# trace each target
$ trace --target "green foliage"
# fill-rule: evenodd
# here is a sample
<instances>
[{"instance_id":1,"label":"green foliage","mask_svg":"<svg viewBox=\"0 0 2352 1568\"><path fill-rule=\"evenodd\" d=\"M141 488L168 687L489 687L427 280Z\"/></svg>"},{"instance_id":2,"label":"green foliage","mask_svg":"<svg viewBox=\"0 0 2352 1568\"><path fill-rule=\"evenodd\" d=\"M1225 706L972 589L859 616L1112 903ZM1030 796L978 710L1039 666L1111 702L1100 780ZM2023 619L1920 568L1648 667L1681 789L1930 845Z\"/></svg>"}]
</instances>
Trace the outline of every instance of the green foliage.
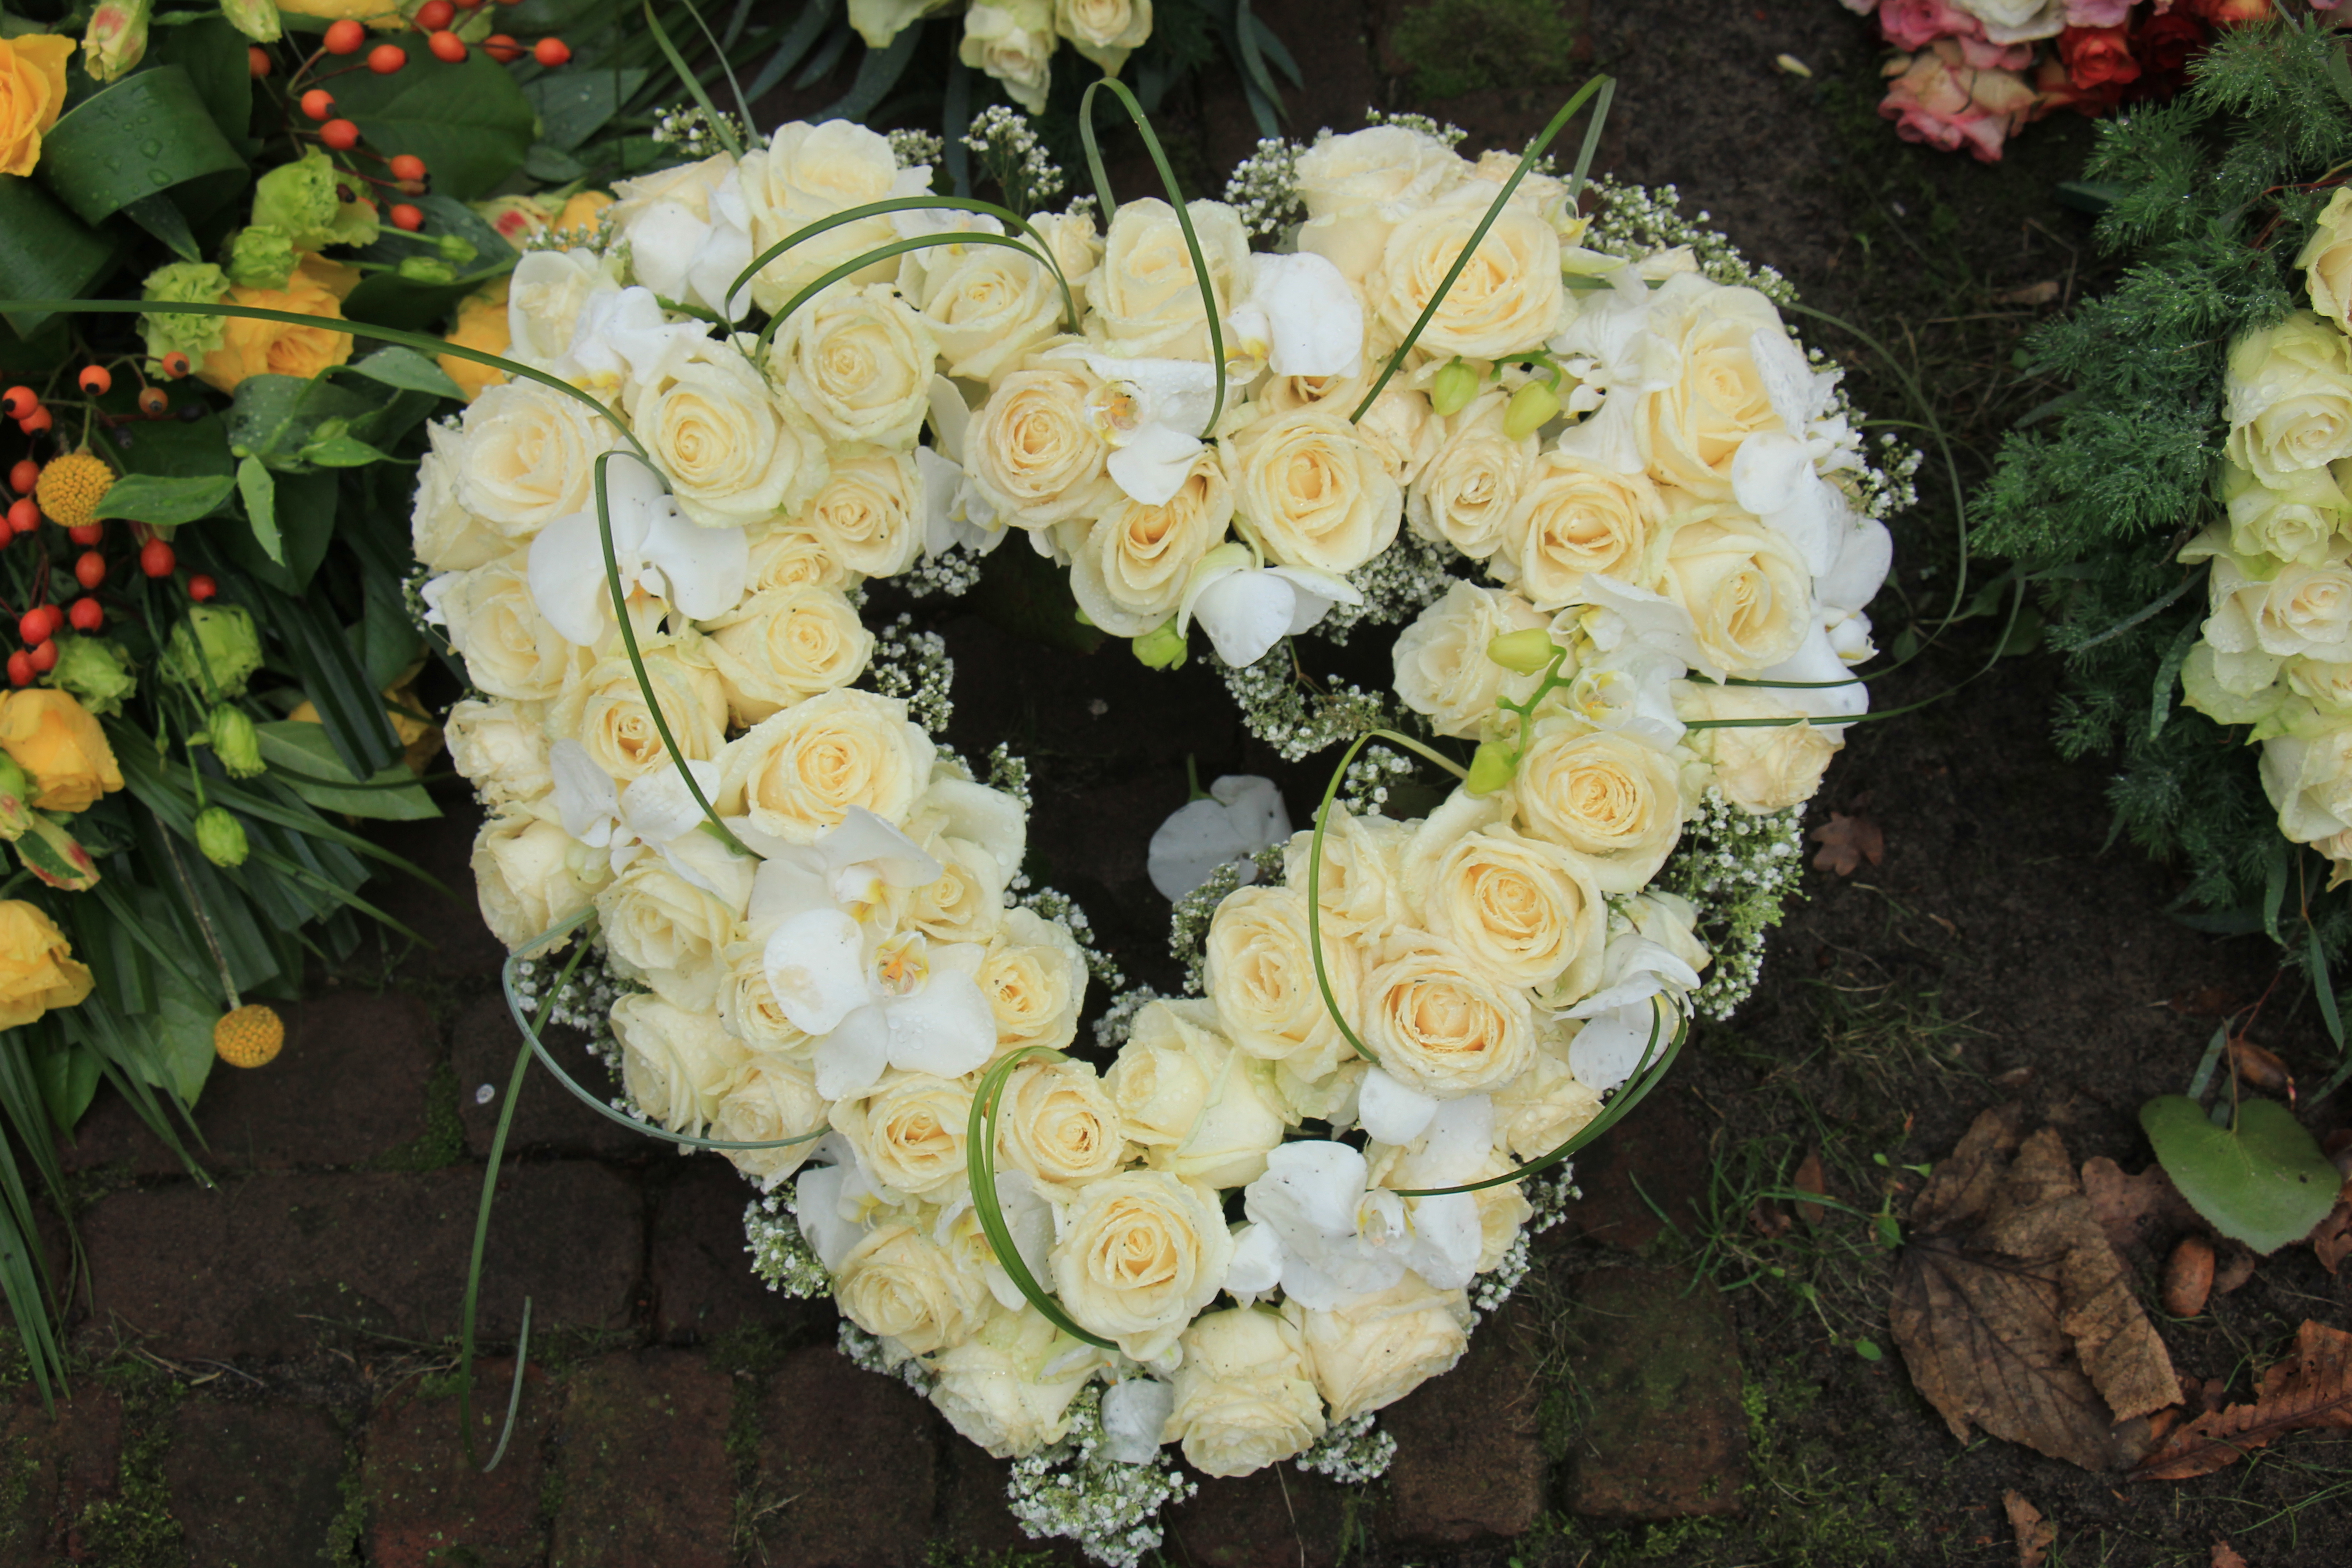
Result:
<instances>
[{"instance_id":1,"label":"green foliage","mask_svg":"<svg viewBox=\"0 0 2352 1568\"><path fill-rule=\"evenodd\" d=\"M1554 0L1423 0L1399 17L1392 38L1394 52L1415 66L1414 96L1423 99L1444 99L1495 87L1562 81L1571 77L1578 26Z\"/></svg>"},{"instance_id":2,"label":"green foliage","mask_svg":"<svg viewBox=\"0 0 2352 1568\"><path fill-rule=\"evenodd\" d=\"M2290 918L2310 918L2326 952L2339 952L2352 927L2345 900L2319 903L2325 867L2298 850L2283 885L2278 871L2290 858L2242 739L2178 703L2179 667L2207 612L2202 571L2177 564L2179 548L2221 513L2210 489L2225 435L2222 379L2230 342L2296 308L2300 285L2292 264L2341 164L2352 157L2352 74L2345 70L2342 34L2327 26L2279 22L2225 32L2196 65L2192 88L2173 103L2105 123L2081 188L2109 203L2099 226L2100 243L2131 261L2116 289L2036 331L2021 355L2021 370L2072 384L2066 394L2030 414L2004 439L1996 473L1979 495L1975 547L2010 559L2040 595L2051 645L2069 659L2055 736L2068 757L2116 756L2111 792L2116 831L2187 874L2181 903L2208 910L2198 921L2216 931L2261 929L2267 889L2288 885Z\"/></svg>"}]
</instances>

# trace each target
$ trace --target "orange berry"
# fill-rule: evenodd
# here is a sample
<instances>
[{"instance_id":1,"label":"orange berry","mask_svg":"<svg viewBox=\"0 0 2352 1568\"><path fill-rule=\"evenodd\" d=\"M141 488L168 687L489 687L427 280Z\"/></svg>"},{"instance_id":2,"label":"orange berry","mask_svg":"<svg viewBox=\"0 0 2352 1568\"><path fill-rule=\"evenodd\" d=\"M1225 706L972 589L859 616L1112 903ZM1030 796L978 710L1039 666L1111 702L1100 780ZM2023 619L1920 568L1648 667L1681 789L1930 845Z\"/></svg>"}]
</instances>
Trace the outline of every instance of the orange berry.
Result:
<instances>
[{"instance_id":1,"label":"orange berry","mask_svg":"<svg viewBox=\"0 0 2352 1568\"><path fill-rule=\"evenodd\" d=\"M200 603L208 601L216 595L218 588L215 579L208 574L199 574L191 577L188 583L188 591L191 598Z\"/></svg>"},{"instance_id":2,"label":"orange berry","mask_svg":"<svg viewBox=\"0 0 2352 1568\"><path fill-rule=\"evenodd\" d=\"M446 63L458 63L465 59L468 52L467 46L455 33L447 30L439 30L429 34L427 47L435 58Z\"/></svg>"},{"instance_id":3,"label":"orange berry","mask_svg":"<svg viewBox=\"0 0 2352 1568\"><path fill-rule=\"evenodd\" d=\"M6 522L12 535L28 533L37 529L41 519L37 503L27 496L11 504L6 511Z\"/></svg>"},{"instance_id":4,"label":"orange berry","mask_svg":"<svg viewBox=\"0 0 2352 1568\"><path fill-rule=\"evenodd\" d=\"M52 635L48 621L50 606L44 605L30 608L19 617L18 633L23 643L28 647L37 646Z\"/></svg>"},{"instance_id":5,"label":"orange berry","mask_svg":"<svg viewBox=\"0 0 2352 1568\"><path fill-rule=\"evenodd\" d=\"M328 147L336 151L348 151L356 146L360 139L360 133L355 124L347 119L336 119L328 121L320 127L320 140Z\"/></svg>"},{"instance_id":6,"label":"orange berry","mask_svg":"<svg viewBox=\"0 0 2352 1568\"><path fill-rule=\"evenodd\" d=\"M360 22L348 18L333 22L325 32L324 47L328 53L343 56L356 53L365 41L366 30Z\"/></svg>"},{"instance_id":7,"label":"orange berry","mask_svg":"<svg viewBox=\"0 0 2352 1568\"><path fill-rule=\"evenodd\" d=\"M5 395L0 395L0 408L4 408L7 417L20 420L30 417L41 406L39 397L29 386L19 384L9 388Z\"/></svg>"},{"instance_id":8,"label":"orange berry","mask_svg":"<svg viewBox=\"0 0 2352 1568\"><path fill-rule=\"evenodd\" d=\"M331 93L321 88L314 88L304 92L299 101L301 111L313 121L323 121L331 116L335 100Z\"/></svg>"},{"instance_id":9,"label":"orange berry","mask_svg":"<svg viewBox=\"0 0 2352 1568\"><path fill-rule=\"evenodd\" d=\"M144 389L139 394L138 405L142 413L151 418L163 417L169 412L169 397L162 389L151 386Z\"/></svg>"},{"instance_id":10,"label":"orange berry","mask_svg":"<svg viewBox=\"0 0 2352 1568\"><path fill-rule=\"evenodd\" d=\"M27 436L37 436L47 432L52 428L54 421L50 412L44 406L36 409L30 416L18 420L19 431Z\"/></svg>"},{"instance_id":11,"label":"orange berry","mask_svg":"<svg viewBox=\"0 0 2352 1568\"><path fill-rule=\"evenodd\" d=\"M250 77L255 79L266 79L272 73L273 64L268 52L257 45L248 45L248 68Z\"/></svg>"},{"instance_id":12,"label":"orange berry","mask_svg":"<svg viewBox=\"0 0 2352 1568\"><path fill-rule=\"evenodd\" d=\"M446 28L454 19L457 7L450 0L426 0L425 4L420 6L414 18L416 26L429 33Z\"/></svg>"},{"instance_id":13,"label":"orange berry","mask_svg":"<svg viewBox=\"0 0 2352 1568\"><path fill-rule=\"evenodd\" d=\"M421 181L427 177L427 169L423 160L413 154L398 154L389 160L389 170L395 179L403 181Z\"/></svg>"},{"instance_id":14,"label":"orange berry","mask_svg":"<svg viewBox=\"0 0 2352 1568\"><path fill-rule=\"evenodd\" d=\"M92 546L100 542L103 536L103 523L94 521L70 527L68 531L69 540L77 545Z\"/></svg>"},{"instance_id":15,"label":"orange berry","mask_svg":"<svg viewBox=\"0 0 2352 1568\"><path fill-rule=\"evenodd\" d=\"M20 688L31 685L36 678L36 672L29 655L21 649L10 654L7 662L8 679L13 686Z\"/></svg>"},{"instance_id":16,"label":"orange berry","mask_svg":"<svg viewBox=\"0 0 2352 1568\"><path fill-rule=\"evenodd\" d=\"M503 34L493 34L485 40L483 47L499 63L509 63L520 58L526 50L512 37Z\"/></svg>"},{"instance_id":17,"label":"orange berry","mask_svg":"<svg viewBox=\"0 0 2352 1568\"><path fill-rule=\"evenodd\" d=\"M20 460L11 468L8 481L12 489L21 496L31 493L38 482L40 465L28 458Z\"/></svg>"},{"instance_id":18,"label":"orange berry","mask_svg":"<svg viewBox=\"0 0 2352 1568\"><path fill-rule=\"evenodd\" d=\"M388 215L392 223L401 230L413 232L421 228L424 221L424 215L421 210L413 205L404 203L392 205Z\"/></svg>"},{"instance_id":19,"label":"orange berry","mask_svg":"<svg viewBox=\"0 0 2352 1568\"><path fill-rule=\"evenodd\" d=\"M138 558L142 573L149 578L162 578L171 574L176 564L175 553L171 544L160 538L150 538L142 548Z\"/></svg>"},{"instance_id":20,"label":"orange berry","mask_svg":"<svg viewBox=\"0 0 2352 1568\"><path fill-rule=\"evenodd\" d=\"M33 669L39 673L47 673L55 668L59 656L59 651L54 640L45 640L30 651L29 661Z\"/></svg>"},{"instance_id":21,"label":"orange berry","mask_svg":"<svg viewBox=\"0 0 2352 1568\"><path fill-rule=\"evenodd\" d=\"M407 62L406 51L395 44L383 43L371 49L367 58L367 65L371 71L383 75L394 74L404 68Z\"/></svg>"},{"instance_id":22,"label":"orange berry","mask_svg":"<svg viewBox=\"0 0 2352 1568\"><path fill-rule=\"evenodd\" d=\"M78 378L78 384L85 393L94 396L103 395L111 389L111 376L110 372L102 366L93 364L83 369Z\"/></svg>"},{"instance_id":23,"label":"orange berry","mask_svg":"<svg viewBox=\"0 0 2352 1568\"><path fill-rule=\"evenodd\" d=\"M75 629L86 633L97 632L104 624L103 609L95 598L84 596L76 599L68 609L68 621Z\"/></svg>"},{"instance_id":24,"label":"orange berry","mask_svg":"<svg viewBox=\"0 0 2352 1568\"><path fill-rule=\"evenodd\" d=\"M107 575L107 563L103 556L96 550L88 550L77 558L74 570L76 578L85 589L96 589Z\"/></svg>"},{"instance_id":25,"label":"orange berry","mask_svg":"<svg viewBox=\"0 0 2352 1568\"><path fill-rule=\"evenodd\" d=\"M161 363L163 372L168 376L174 379L183 378L191 373L192 365L188 357L184 352L173 351L164 355Z\"/></svg>"},{"instance_id":26,"label":"orange berry","mask_svg":"<svg viewBox=\"0 0 2352 1568\"><path fill-rule=\"evenodd\" d=\"M539 40L532 49L533 58L543 68L555 68L568 62L572 57L572 51L559 37L549 37Z\"/></svg>"}]
</instances>

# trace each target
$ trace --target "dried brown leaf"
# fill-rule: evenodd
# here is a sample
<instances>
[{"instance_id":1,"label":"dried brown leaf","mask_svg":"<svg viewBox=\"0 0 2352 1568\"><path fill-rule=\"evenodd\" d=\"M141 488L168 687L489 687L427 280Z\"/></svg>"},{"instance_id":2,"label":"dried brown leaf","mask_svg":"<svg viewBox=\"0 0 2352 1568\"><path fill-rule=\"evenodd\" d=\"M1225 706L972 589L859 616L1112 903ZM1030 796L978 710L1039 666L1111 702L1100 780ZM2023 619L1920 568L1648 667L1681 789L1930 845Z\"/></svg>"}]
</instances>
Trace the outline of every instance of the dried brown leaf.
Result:
<instances>
[{"instance_id":1,"label":"dried brown leaf","mask_svg":"<svg viewBox=\"0 0 2352 1568\"><path fill-rule=\"evenodd\" d=\"M2189 1235L2178 1243L2166 1268L2163 1283L2163 1303L2166 1312L2177 1317L2189 1318L2201 1314L2214 1287L2215 1252L2210 1241L2201 1235Z\"/></svg>"},{"instance_id":2,"label":"dried brown leaf","mask_svg":"<svg viewBox=\"0 0 2352 1568\"><path fill-rule=\"evenodd\" d=\"M1822 847L1811 862L1815 868L1829 870L1842 877L1851 877L1865 861L1874 866L1883 863L1884 834L1872 819L1859 812L1852 816L1832 811L1829 822L1812 828L1809 837Z\"/></svg>"},{"instance_id":3,"label":"dried brown leaf","mask_svg":"<svg viewBox=\"0 0 2352 1568\"><path fill-rule=\"evenodd\" d=\"M2334 1209L2311 1234L2309 1239L2318 1261L2333 1276L2337 1275L2347 1257L2352 1255L2352 1203L2340 1198Z\"/></svg>"},{"instance_id":4,"label":"dried brown leaf","mask_svg":"<svg viewBox=\"0 0 2352 1568\"><path fill-rule=\"evenodd\" d=\"M2279 1436L2296 1430L2321 1427L2352 1429L2352 1334L2306 1321L2298 1330L2295 1355L2265 1370L2255 1401L2210 1411L2182 1426L2134 1471L2136 1479L2185 1479L2216 1471Z\"/></svg>"},{"instance_id":5,"label":"dried brown leaf","mask_svg":"<svg viewBox=\"0 0 2352 1568\"><path fill-rule=\"evenodd\" d=\"M2228 1295L2242 1288L2253 1277L2258 1260L2252 1249L2236 1241L2225 1241L2219 1250L2220 1258L2213 1284L2213 1292L2218 1295Z\"/></svg>"},{"instance_id":6,"label":"dried brown leaf","mask_svg":"<svg viewBox=\"0 0 2352 1568\"><path fill-rule=\"evenodd\" d=\"M2040 1568L2056 1540L2057 1531L2032 1503L2018 1491L2011 1489L2003 1492L2003 1506L2015 1534L2020 1568Z\"/></svg>"},{"instance_id":7,"label":"dried brown leaf","mask_svg":"<svg viewBox=\"0 0 2352 1568\"><path fill-rule=\"evenodd\" d=\"M1791 1178L1792 1186L1798 1191L1821 1195L1827 1194L1823 1167L1818 1150L1808 1152L1797 1167ZM1818 1226L1825 1219L1826 1210L1821 1204L1799 1201L1794 1204L1796 1215L1809 1226Z\"/></svg>"},{"instance_id":8,"label":"dried brown leaf","mask_svg":"<svg viewBox=\"0 0 2352 1568\"><path fill-rule=\"evenodd\" d=\"M1912 1211L1915 1240L1902 1258L1891 1309L1892 1330L1915 1383L1962 1442L1973 1426L2093 1469L2115 1468L2135 1458L2138 1439L2116 1425L2176 1403L2179 1384L2166 1351L2137 1303L2126 1269L2095 1218L2055 1131L2046 1129L2019 1140L2020 1109L2003 1106L1980 1116L1948 1160L1939 1163Z\"/></svg>"},{"instance_id":9,"label":"dried brown leaf","mask_svg":"<svg viewBox=\"0 0 2352 1568\"><path fill-rule=\"evenodd\" d=\"M2137 1257L2159 1238L2202 1224L2160 1166L2153 1164L2136 1175L2126 1175L2113 1160L2099 1156L2083 1164L2080 1182L2096 1220L2118 1251Z\"/></svg>"},{"instance_id":10,"label":"dried brown leaf","mask_svg":"<svg viewBox=\"0 0 2352 1568\"><path fill-rule=\"evenodd\" d=\"M2225 1541L2216 1541L2212 1546L2209 1568L2248 1568L2245 1559Z\"/></svg>"},{"instance_id":11,"label":"dried brown leaf","mask_svg":"<svg viewBox=\"0 0 2352 1568\"><path fill-rule=\"evenodd\" d=\"M2232 1038L2228 1045L2231 1062L2242 1082L2262 1092L2294 1097L2294 1079L2283 1058L2272 1051L2243 1038Z\"/></svg>"},{"instance_id":12,"label":"dried brown leaf","mask_svg":"<svg viewBox=\"0 0 2352 1568\"><path fill-rule=\"evenodd\" d=\"M2005 305L2044 306L2056 302L2061 295L2061 285L2056 279L2046 279L2007 290L1993 296L1993 303Z\"/></svg>"}]
</instances>

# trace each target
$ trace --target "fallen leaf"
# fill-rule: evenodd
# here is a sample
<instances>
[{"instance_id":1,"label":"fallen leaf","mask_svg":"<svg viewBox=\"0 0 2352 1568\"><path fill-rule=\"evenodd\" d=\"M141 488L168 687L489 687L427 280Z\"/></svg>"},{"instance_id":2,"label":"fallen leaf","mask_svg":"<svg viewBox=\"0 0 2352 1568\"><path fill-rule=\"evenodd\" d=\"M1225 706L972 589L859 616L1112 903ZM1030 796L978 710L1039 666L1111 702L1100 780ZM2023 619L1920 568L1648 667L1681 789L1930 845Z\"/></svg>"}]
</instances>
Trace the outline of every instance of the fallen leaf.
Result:
<instances>
[{"instance_id":1,"label":"fallen leaf","mask_svg":"<svg viewBox=\"0 0 2352 1568\"><path fill-rule=\"evenodd\" d=\"M2044 1129L2021 1140L2021 1109L2012 1104L1982 1113L1950 1156L1937 1165L1910 1215L1913 1242L1904 1250L1890 1310L1893 1331L1915 1384L1945 1418L1957 1440L1967 1442L1972 1426L2094 1470L2127 1465L2144 1443L2144 1432L2118 1435L2116 1424L2169 1406L2179 1399L2179 1375L2136 1299L2127 1270L2096 1219L2055 1131Z\"/></svg>"},{"instance_id":2,"label":"fallen leaf","mask_svg":"<svg viewBox=\"0 0 2352 1568\"><path fill-rule=\"evenodd\" d=\"M1799 1164L1791 1178L1793 1187L1798 1191L1826 1196L1827 1191L1822 1164L1818 1151L1810 1151ZM1810 1226L1818 1226L1825 1219L1826 1211L1821 1204L1798 1201L1794 1205L1797 1215Z\"/></svg>"},{"instance_id":3,"label":"fallen leaf","mask_svg":"<svg viewBox=\"0 0 2352 1568\"><path fill-rule=\"evenodd\" d=\"M1813 858L1812 866L1849 878L1866 861L1875 867L1883 862L1884 833L1871 818L1859 813L1850 816L1832 811L1829 822L1813 828L1808 837L1822 847Z\"/></svg>"},{"instance_id":4,"label":"fallen leaf","mask_svg":"<svg viewBox=\"0 0 2352 1568\"><path fill-rule=\"evenodd\" d=\"M2002 1500L2005 1511L2015 1532L2019 1568L2040 1568L2056 1540L2057 1531L2033 1505L2018 1491L2011 1489L2004 1492Z\"/></svg>"},{"instance_id":5,"label":"fallen leaf","mask_svg":"<svg viewBox=\"0 0 2352 1568\"><path fill-rule=\"evenodd\" d=\"M2212 1546L2209 1568L2248 1568L2245 1559L2233 1549L2226 1541L2216 1541Z\"/></svg>"},{"instance_id":6,"label":"fallen leaf","mask_svg":"<svg viewBox=\"0 0 2352 1568\"><path fill-rule=\"evenodd\" d=\"M2236 1011L2239 1005L2235 991L2218 985L2208 985L2175 994L2167 1004L2173 1011L2190 1016L2221 1017Z\"/></svg>"},{"instance_id":7,"label":"fallen leaf","mask_svg":"<svg viewBox=\"0 0 2352 1568\"><path fill-rule=\"evenodd\" d=\"M2153 1164L2136 1175L2126 1175L2115 1162L2103 1156L2087 1161L2081 1169L2082 1186L2096 1220L2117 1250L2132 1256L2148 1250L2154 1240L2199 1225L2198 1217L2161 1167Z\"/></svg>"},{"instance_id":8,"label":"fallen leaf","mask_svg":"<svg viewBox=\"0 0 2352 1568\"><path fill-rule=\"evenodd\" d=\"M2294 1097L2294 1079L2283 1058L2272 1051L2242 1038L2230 1040L2229 1056L2242 1080L2247 1085L2262 1092L2285 1095L2291 1101Z\"/></svg>"},{"instance_id":9,"label":"fallen leaf","mask_svg":"<svg viewBox=\"0 0 2352 1568\"><path fill-rule=\"evenodd\" d=\"M2140 1479L2183 1479L2211 1473L2286 1433L2307 1428L2352 1429L2352 1334L2306 1321L2299 1327L2294 1357L2273 1364L2263 1373L2254 1402L2207 1412L2177 1429L2161 1447L2142 1461L2133 1474Z\"/></svg>"},{"instance_id":10,"label":"fallen leaf","mask_svg":"<svg viewBox=\"0 0 2352 1568\"><path fill-rule=\"evenodd\" d=\"M2057 280L2044 280L2002 292L1992 297L1995 304L2039 306L2053 303L2060 298L2061 287Z\"/></svg>"},{"instance_id":11,"label":"fallen leaf","mask_svg":"<svg viewBox=\"0 0 2352 1568\"><path fill-rule=\"evenodd\" d=\"M2163 1304L2166 1311L2175 1317L2189 1318L2201 1314L2214 1287L2215 1252L2210 1241L2198 1234L2183 1237L2169 1258L2163 1279Z\"/></svg>"},{"instance_id":12,"label":"fallen leaf","mask_svg":"<svg viewBox=\"0 0 2352 1568\"><path fill-rule=\"evenodd\" d=\"M2339 1199L2330 1214L2312 1233L2309 1239L2318 1261L2333 1276L2337 1275L2347 1257L2352 1255L2352 1203Z\"/></svg>"},{"instance_id":13,"label":"fallen leaf","mask_svg":"<svg viewBox=\"0 0 2352 1568\"><path fill-rule=\"evenodd\" d=\"M2253 1275L2257 1262L2256 1256L2242 1244L2225 1241L2221 1247L2212 1289L2216 1295L2228 1295L2242 1288Z\"/></svg>"},{"instance_id":14,"label":"fallen leaf","mask_svg":"<svg viewBox=\"0 0 2352 1568\"><path fill-rule=\"evenodd\" d=\"M2201 1104L2183 1095L2162 1095L2142 1105L2139 1119L2158 1158L2185 1198L2216 1231L2267 1255L2306 1237L2332 1209L2343 1180L2313 1137L2284 1103L2265 1099L2242 1099L2227 1125L2217 1125Z\"/></svg>"},{"instance_id":15,"label":"fallen leaf","mask_svg":"<svg viewBox=\"0 0 2352 1568\"><path fill-rule=\"evenodd\" d=\"M1788 1235L1793 1227L1793 1221L1777 1204L1766 1199L1759 1199L1752 1205L1749 1218L1751 1226L1761 1236L1768 1239L1778 1239Z\"/></svg>"}]
</instances>

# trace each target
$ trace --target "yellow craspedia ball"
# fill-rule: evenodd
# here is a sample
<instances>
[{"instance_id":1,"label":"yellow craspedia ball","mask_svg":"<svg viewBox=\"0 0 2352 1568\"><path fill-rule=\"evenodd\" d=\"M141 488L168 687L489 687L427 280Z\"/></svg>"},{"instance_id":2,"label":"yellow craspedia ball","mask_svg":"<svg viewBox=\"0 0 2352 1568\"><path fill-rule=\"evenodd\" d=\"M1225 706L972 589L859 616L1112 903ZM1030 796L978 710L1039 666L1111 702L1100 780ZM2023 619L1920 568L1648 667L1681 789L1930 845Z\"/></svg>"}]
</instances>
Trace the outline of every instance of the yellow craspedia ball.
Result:
<instances>
[{"instance_id":1,"label":"yellow craspedia ball","mask_svg":"<svg viewBox=\"0 0 2352 1568\"><path fill-rule=\"evenodd\" d=\"M219 1058L229 1065L241 1068L256 1068L268 1064L281 1052L285 1032L282 1019L271 1007L251 1003L227 1013L215 1023L213 1044Z\"/></svg>"},{"instance_id":2,"label":"yellow craspedia ball","mask_svg":"<svg viewBox=\"0 0 2352 1568\"><path fill-rule=\"evenodd\" d=\"M48 518L68 528L82 526L96 521L96 510L114 481L113 472L102 460L83 451L54 458L42 468L35 493L39 508Z\"/></svg>"}]
</instances>

